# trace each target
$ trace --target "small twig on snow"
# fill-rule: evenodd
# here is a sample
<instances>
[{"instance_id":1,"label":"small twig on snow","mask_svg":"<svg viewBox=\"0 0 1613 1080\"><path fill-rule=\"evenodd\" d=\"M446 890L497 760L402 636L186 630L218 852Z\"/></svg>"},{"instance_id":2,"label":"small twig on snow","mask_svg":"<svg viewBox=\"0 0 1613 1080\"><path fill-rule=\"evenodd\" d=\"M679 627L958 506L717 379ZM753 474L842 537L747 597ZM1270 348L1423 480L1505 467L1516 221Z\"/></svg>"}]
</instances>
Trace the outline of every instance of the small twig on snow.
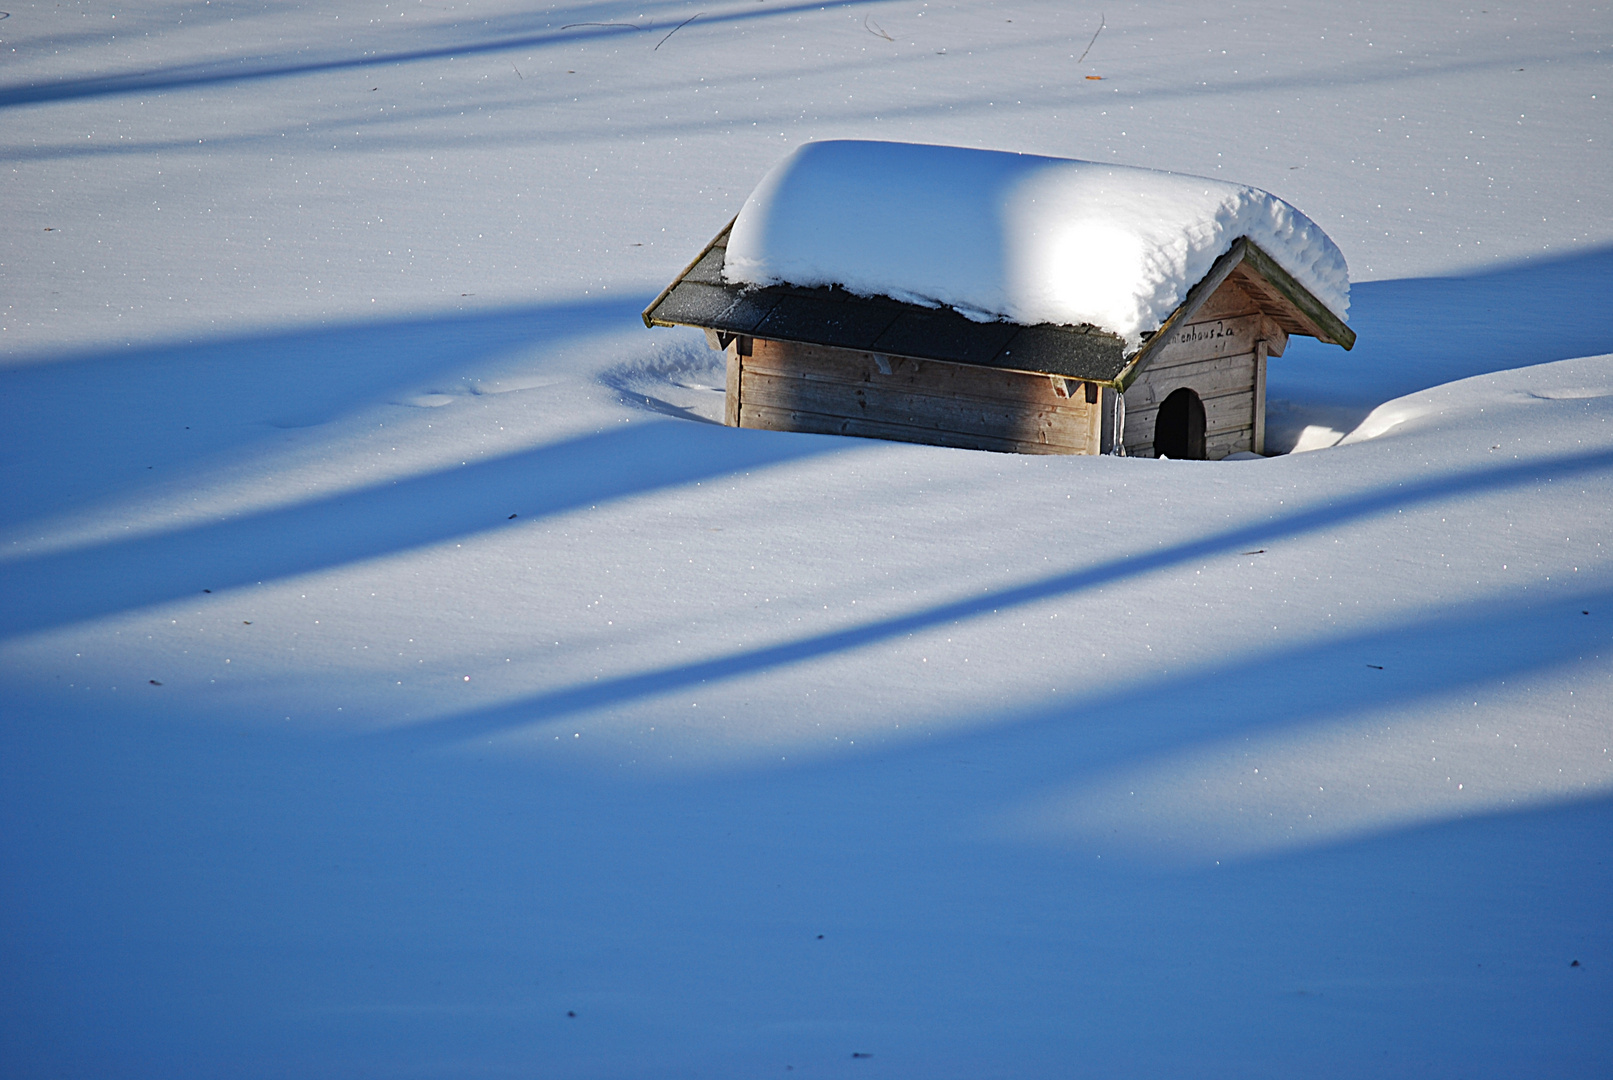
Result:
<instances>
[{"instance_id":1,"label":"small twig on snow","mask_svg":"<svg viewBox=\"0 0 1613 1080\"><path fill-rule=\"evenodd\" d=\"M864 22L865 30L887 41L894 43L894 39L880 28L877 23L870 25L871 21L871 16L866 16Z\"/></svg>"},{"instance_id":2,"label":"small twig on snow","mask_svg":"<svg viewBox=\"0 0 1613 1080\"><path fill-rule=\"evenodd\" d=\"M705 13L698 12L673 28L651 51L655 51L680 29L692 22Z\"/></svg>"},{"instance_id":3,"label":"small twig on snow","mask_svg":"<svg viewBox=\"0 0 1613 1080\"><path fill-rule=\"evenodd\" d=\"M1100 12L1100 25L1086 48L1077 60L1078 65L1082 63L1100 34L1105 27L1104 15Z\"/></svg>"},{"instance_id":4,"label":"small twig on snow","mask_svg":"<svg viewBox=\"0 0 1613 1080\"><path fill-rule=\"evenodd\" d=\"M519 80L520 79L524 80L524 76L520 72L518 67L517 67L512 60L512 67L517 75Z\"/></svg>"},{"instance_id":5,"label":"small twig on snow","mask_svg":"<svg viewBox=\"0 0 1613 1080\"><path fill-rule=\"evenodd\" d=\"M643 30L647 28L634 24L615 22L582 22L580 23L566 24L561 27L562 30L581 27L619 27L637 30Z\"/></svg>"}]
</instances>

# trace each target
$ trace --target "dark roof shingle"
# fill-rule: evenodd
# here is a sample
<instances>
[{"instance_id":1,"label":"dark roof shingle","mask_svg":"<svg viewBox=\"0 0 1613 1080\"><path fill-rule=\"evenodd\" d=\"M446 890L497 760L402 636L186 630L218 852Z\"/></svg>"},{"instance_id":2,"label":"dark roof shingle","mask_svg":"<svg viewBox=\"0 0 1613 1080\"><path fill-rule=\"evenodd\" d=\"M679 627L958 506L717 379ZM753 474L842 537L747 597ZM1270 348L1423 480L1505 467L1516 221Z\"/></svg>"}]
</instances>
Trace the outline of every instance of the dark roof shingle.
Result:
<instances>
[{"instance_id":1,"label":"dark roof shingle","mask_svg":"<svg viewBox=\"0 0 1613 1080\"><path fill-rule=\"evenodd\" d=\"M1003 321L976 322L947 307L929 307L885 297L859 297L837 287L809 288L787 285L756 287L727 283L721 278L730 224L642 314L646 325L690 325L721 332L985 366L1040 372L1096 381L1111 381L1128 366L1124 341L1117 335L1091 327L1023 326Z\"/></svg>"}]
</instances>

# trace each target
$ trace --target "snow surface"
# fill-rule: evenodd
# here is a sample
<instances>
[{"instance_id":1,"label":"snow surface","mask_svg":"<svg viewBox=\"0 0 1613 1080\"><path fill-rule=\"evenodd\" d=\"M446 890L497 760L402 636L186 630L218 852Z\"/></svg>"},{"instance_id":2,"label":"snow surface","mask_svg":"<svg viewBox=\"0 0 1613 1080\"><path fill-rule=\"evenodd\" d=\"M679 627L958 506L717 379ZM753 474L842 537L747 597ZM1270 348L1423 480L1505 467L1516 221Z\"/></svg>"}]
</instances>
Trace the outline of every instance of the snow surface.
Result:
<instances>
[{"instance_id":1,"label":"snow surface","mask_svg":"<svg viewBox=\"0 0 1613 1080\"><path fill-rule=\"evenodd\" d=\"M1606 7L1351 4L754 3L705 10L585 3L83 5L7 4L0 115L0 1060L4 1077L810 1077L1583 1077L1613 1073L1613 767L1613 308ZM637 314L794 146L837 137L998 146L1240 180L1306 208L1350 256L1355 351L1295 340L1270 366L1271 444L1323 449L1250 462L1030 458L720 427L721 361L694 331L643 329Z\"/></svg>"},{"instance_id":2,"label":"snow surface","mask_svg":"<svg viewBox=\"0 0 1613 1080\"><path fill-rule=\"evenodd\" d=\"M858 295L894 297L931 306L948 305L977 320L1097 326L1139 346L1142 334L1156 330L1239 236L1253 240L1342 319L1349 309L1349 281L1345 258L1325 232L1298 210L1267 192L1244 185L1144 168L971 148L857 140L804 143L767 173L738 214L727 248L725 278L736 283L841 286Z\"/></svg>"}]
</instances>

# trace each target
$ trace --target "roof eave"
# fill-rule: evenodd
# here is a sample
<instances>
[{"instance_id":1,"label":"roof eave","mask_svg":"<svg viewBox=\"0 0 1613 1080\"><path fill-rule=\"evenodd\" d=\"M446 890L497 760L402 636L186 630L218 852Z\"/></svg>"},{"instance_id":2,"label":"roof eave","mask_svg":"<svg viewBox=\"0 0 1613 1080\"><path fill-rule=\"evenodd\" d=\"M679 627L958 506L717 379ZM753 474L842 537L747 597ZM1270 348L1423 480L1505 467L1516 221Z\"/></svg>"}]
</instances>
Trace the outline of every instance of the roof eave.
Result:
<instances>
[{"instance_id":1,"label":"roof eave","mask_svg":"<svg viewBox=\"0 0 1613 1080\"><path fill-rule=\"evenodd\" d=\"M640 315L647 329L658 325L671 327L683 324L654 318L651 314L719 242L725 241L737 219L737 214L728 224L721 229L651 302Z\"/></svg>"},{"instance_id":2,"label":"roof eave","mask_svg":"<svg viewBox=\"0 0 1613 1080\"><path fill-rule=\"evenodd\" d=\"M809 288L786 285L751 287L724 282L720 276L722 256L733 222L729 222L640 315L646 326L691 326L732 336L754 335L788 341L1048 375L1112 386L1116 374L1125 366L1124 341L1117 335L1091 327L1016 324L1007 322L978 323L947 307L932 308L888 297L857 297L836 288ZM833 323L833 332L822 336L804 327L820 314Z\"/></svg>"},{"instance_id":3,"label":"roof eave","mask_svg":"<svg viewBox=\"0 0 1613 1080\"><path fill-rule=\"evenodd\" d=\"M1227 280L1237 272L1241 285L1257 294L1256 299L1290 331L1304 334L1351 349L1356 335L1332 311L1248 237L1238 237L1157 330L1131 356L1115 356L1123 365L1107 377L1083 363L1078 375L1072 361L1061 361L1062 373L1124 392ZM657 312L674 292L718 246L724 246L733 225L732 219L643 311L641 317L647 327L691 325L705 326L703 322L661 317ZM1013 369L1019 365L1006 361L1006 352L989 366ZM1048 373L1046 363L1020 369ZM736 335L750 332L736 325L727 328Z\"/></svg>"},{"instance_id":4,"label":"roof eave","mask_svg":"<svg viewBox=\"0 0 1613 1080\"><path fill-rule=\"evenodd\" d=\"M1247 238L1243 260L1289 303L1303 322L1308 323L1310 335L1325 343L1337 344L1347 351L1352 349L1357 335L1334 313L1291 275L1268 254Z\"/></svg>"}]
</instances>

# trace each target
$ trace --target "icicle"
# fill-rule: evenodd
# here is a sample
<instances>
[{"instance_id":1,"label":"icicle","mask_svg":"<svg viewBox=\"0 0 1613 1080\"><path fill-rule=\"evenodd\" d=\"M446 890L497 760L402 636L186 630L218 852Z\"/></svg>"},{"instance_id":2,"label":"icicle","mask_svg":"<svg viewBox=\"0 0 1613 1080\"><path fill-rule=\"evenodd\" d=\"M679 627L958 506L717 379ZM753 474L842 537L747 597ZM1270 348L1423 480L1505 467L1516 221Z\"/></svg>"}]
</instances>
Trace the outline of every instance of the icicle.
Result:
<instances>
[{"instance_id":1,"label":"icicle","mask_svg":"<svg viewBox=\"0 0 1613 1080\"><path fill-rule=\"evenodd\" d=\"M1122 392L1116 390L1113 395L1114 400L1111 455L1118 457L1125 457L1123 436L1125 417L1124 396Z\"/></svg>"}]
</instances>

